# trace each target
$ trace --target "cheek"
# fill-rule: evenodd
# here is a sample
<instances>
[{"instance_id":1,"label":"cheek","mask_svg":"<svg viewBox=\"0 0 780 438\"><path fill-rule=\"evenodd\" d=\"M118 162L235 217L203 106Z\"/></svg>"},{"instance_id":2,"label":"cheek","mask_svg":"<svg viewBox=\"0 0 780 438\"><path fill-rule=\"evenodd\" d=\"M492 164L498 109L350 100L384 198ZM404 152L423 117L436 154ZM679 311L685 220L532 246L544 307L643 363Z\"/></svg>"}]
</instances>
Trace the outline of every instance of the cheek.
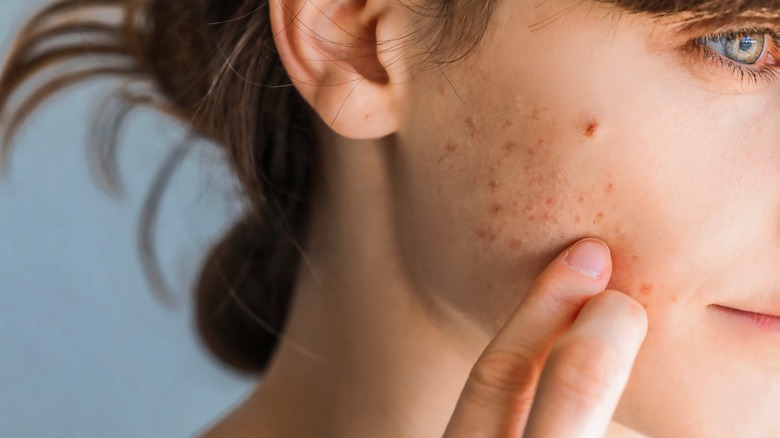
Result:
<instances>
[{"instance_id":1,"label":"cheek","mask_svg":"<svg viewBox=\"0 0 780 438\"><path fill-rule=\"evenodd\" d=\"M474 191L472 195L477 206L470 219L470 233L483 250L494 252L510 251L518 253L558 244L563 240L574 239L586 233L611 227L610 212L619 193L619 181L609 174L589 171L586 165L590 149L599 147L601 123L593 117L583 117L578 121L568 122L546 117L546 111L540 107L531 107L528 119L523 121L521 130L512 129L516 123L508 119L503 122L508 129L490 131L506 133L498 136L484 135L470 116L463 124L469 129L469 138L480 138L480 148L467 148L449 163L445 163L445 158L461 149L453 139L447 142L439 164L448 166L449 171L461 166L458 175L471 175L468 182Z\"/></svg>"}]
</instances>

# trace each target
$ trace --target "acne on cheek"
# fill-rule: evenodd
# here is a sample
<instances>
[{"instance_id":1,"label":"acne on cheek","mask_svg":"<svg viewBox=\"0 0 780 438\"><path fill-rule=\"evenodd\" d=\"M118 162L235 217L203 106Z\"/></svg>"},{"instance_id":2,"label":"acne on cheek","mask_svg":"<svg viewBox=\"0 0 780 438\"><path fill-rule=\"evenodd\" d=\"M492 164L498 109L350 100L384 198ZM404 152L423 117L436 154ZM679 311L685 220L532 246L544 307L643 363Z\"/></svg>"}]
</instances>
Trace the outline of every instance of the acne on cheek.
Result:
<instances>
[{"instance_id":1,"label":"acne on cheek","mask_svg":"<svg viewBox=\"0 0 780 438\"><path fill-rule=\"evenodd\" d=\"M494 150L480 150L476 156L465 156L479 137L481 127L471 118L465 118L463 123L467 136L462 144L452 141L445 143L437 162L455 167L458 160L469 159L478 165L484 165L485 172L470 172L477 175L471 181L486 201L471 230L484 253L493 253L505 251L518 256L536 251L541 247L571 242L585 235L597 235L605 239L613 249L613 277L607 287L630 295L646 308L659 303L659 299L675 303L677 296L664 297L658 286L641 274L643 270L640 256L631 249L631 242L622 241L620 230L610 223L611 205L621 202L619 196L623 194L617 182L612 180L600 181L595 186L582 187L575 174L560 167L560 143L572 141L572 147L587 146L601 137L603 128L602 123L594 118L580 119L564 137L554 125L531 130L527 124L523 131L535 133L539 136L524 140L517 136L498 143ZM544 121L544 111L533 109L528 123L542 125ZM516 122L506 119L503 124L504 128L515 126ZM464 157L455 157L463 152Z\"/></svg>"},{"instance_id":2,"label":"acne on cheek","mask_svg":"<svg viewBox=\"0 0 780 438\"><path fill-rule=\"evenodd\" d=\"M655 284L649 281L640 274L642 261L640 256L622 249L622 244L618 242L617 246L612 248L612 259L613 263L612 276L606 288L620 291L632 297L647 309L650 308L650 302L656 302L659 298L659 293ZM673 303L677 301L677 296L671 296L668 300Z\"/></svg>"}]
</instances>

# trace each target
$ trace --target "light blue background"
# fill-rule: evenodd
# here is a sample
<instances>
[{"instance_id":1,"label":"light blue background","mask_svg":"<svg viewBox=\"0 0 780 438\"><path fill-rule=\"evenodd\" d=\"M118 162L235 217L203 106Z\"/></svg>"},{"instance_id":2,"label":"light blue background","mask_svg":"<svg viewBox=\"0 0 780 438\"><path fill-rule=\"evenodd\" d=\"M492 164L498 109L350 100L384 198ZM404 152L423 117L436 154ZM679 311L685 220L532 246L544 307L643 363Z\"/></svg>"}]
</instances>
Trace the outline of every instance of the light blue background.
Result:
<instances>
[{"instance_id":1,"label":"light blue background","mask_svg":"<svg viewBox=\"0 0 780 438\"><path fill-rule=\"evenodd\" d=\"M252 382L221 369L203 352L192 329L192 316L187 294L205 249L241 209L232 193L234 186L217 154L201 147L184 161L166 190L155 241L168 280L180 296L181 305L173 310L159 303L142 275L136 243L137 223L142 202L158 167L182 131L165 118L147 111L134 112L120 142L119 169L127 190L123 199L114 199L94 183L88 167L86 141L89 117L112 82L103 80L59 94L29 120L15 143L9 175L0 180L0 437L191 437L246 394ZM2 0L0 4L0 54L5 57L12 34L42 1Z\"/></svg>"}]
</instances>

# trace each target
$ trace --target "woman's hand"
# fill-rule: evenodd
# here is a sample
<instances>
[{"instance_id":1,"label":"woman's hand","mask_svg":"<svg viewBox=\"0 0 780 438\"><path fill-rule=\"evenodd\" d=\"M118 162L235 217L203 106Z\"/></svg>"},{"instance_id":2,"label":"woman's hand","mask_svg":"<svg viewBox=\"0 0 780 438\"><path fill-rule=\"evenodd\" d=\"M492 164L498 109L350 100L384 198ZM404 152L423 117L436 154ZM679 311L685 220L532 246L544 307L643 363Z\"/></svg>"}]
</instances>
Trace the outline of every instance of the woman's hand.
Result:
<instances>
[{"instance_id":1,"label":"woman's hand","mask_svg":"<svg viewBox=\"0 0 780 438\"><path fill-rule=\"evenodd\" d=\"M628 379L635 357L647 331L647 318L643 307L628 295L615 291L604 291L611 274L611 257L606 245L596 239L583 239L557 257L540 275L511 318L483 352L470 374L444 436L448 438L513 437L603 437Z\"/></svg>"}]
</instances>

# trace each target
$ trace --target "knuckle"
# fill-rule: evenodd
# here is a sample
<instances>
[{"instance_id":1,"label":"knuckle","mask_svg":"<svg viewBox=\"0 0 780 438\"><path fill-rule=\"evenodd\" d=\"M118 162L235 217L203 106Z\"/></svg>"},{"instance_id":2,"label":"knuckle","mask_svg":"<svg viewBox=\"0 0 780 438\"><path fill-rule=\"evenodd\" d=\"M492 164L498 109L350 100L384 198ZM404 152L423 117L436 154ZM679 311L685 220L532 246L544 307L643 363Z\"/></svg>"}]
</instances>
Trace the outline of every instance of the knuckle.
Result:
<instances>
[{"instance_id":1,"label":"knuckle","mask_svg":"<svg viewBox=\"0 0 780 438\"><path fill-rule=\"evenodd\" d=\"M623 360L614 348L594 339L584 339L559 348L551 352L549 365L554 384L559 390L567 403L573 403L584 408L599 401L608 394L613 384L620 375L620 366Z\"/></svg>"},{"instance_id":2,"label":"knuckle","mask_svg":"<svg viewBox=\"0 0 780 438\"><path fill-rule=\"evenodd\" d=\"M505 406L509 403L522 406L531 404L538 377L541 372L541 363L537 360L530 359L521 354L505 351L492 351L484 354L471 370L464 394L478 404L490 406Z\"/></svg>"},{"instance_id":3,"label":"knuckle","mask_svg":"<svg viewBox=\"0 0 780 438\"><path fill-rule=\"evenodd\" d=\"M556 313L562 311L566 313L576 313L581 309L587 299L587 297L569 293L571 285L561 283L560 279L543 276L537 279L532 290L532 294L536 295L538 299L545 299L550 301L548 304L552 306L554 311L557 308Z\"/></svg>"}]
</instances>

